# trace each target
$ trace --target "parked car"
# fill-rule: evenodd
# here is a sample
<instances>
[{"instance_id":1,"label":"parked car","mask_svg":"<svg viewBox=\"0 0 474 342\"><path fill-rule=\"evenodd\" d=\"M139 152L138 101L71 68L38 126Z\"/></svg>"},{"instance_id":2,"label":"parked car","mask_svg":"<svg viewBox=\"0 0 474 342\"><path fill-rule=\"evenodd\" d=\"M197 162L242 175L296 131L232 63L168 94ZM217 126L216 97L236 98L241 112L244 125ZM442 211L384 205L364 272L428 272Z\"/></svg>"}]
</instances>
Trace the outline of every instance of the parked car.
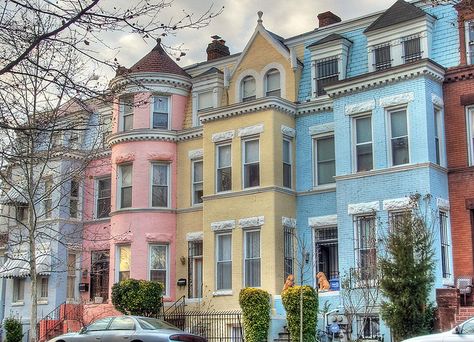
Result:
<instances>
[{"instance_id":1,"label":"parked car","mask_svg":"<svg viewBox=\"0 0 474 342\"><path fill-rule=\"evenodd\" d=\"M453 329L444 333L434 334L416 337L408 339L402 342L466 342L474 341L474 317L473 317L460 324Z\"/></svg>"},{"instance_id":2,"label":"parked car","mask_svg":"<svg viewBox=\"0 0 474 342\"><path fill-rule=\"evenodd\" d=\"M198 342L207 342L206 339L183 331L161 320L153 318L136 316L118 316L116 317L108 317L96 320L88 326L83 328L78 332L61 335L50 340L49 342L113 342L117 341L132 342L166 342L175 341Z\"/></svg>"}]
</instances>

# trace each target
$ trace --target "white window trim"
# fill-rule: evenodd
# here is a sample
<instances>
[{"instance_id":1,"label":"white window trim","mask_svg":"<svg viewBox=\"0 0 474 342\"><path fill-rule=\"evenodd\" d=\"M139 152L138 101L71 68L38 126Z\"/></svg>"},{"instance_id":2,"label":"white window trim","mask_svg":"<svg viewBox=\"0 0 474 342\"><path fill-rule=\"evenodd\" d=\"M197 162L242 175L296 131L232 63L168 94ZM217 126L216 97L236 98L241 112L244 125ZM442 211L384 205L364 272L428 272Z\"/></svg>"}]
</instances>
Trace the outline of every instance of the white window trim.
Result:
<instances>
[{"instance_id":1,"label":"white window trim","mask_svg":"<svg viewBox=\"0 0 474 342\"><path fill-rule=\"evenodd\" d=\"M243 272L243 279L242 286L246 288L246 279L245 277L246 273L246 269L245 262L247 259L246 255L247 239L247 234L253 232L259 232L259 249L260 271L260 286L250 286L253 287L258 288L262 287L262 231L260 227L252 227L254 228L250 228L244 229L244 233L243 254L243 268L242 266Z\"/></svg>"},{"instance_id":2,"label":"white window trim","mask_svg":"<svg viewBox=\"0 0 474 342\"><path fill-rule=\"evenodd\" d=\"M232 242L233 236L232 231L228 230L230 231L220 232L215 234L215 242L216 246L215 251L215 275L214 273L215 279L215 294L219 294L221 293L224 295L228 295L228 294L232 295L232 287L234 279L232 279L231 284L231 288L229 289L217 289L218 285L218 278L217 274L218 270L218 266L219 258L218 260L219 246L219 241L218 237L222 235L229 235L231 236L230 253L231 259L225 261L230 261L231 263L231 274L234 265L233 264L233 258L232 260L233 253L233 249Z\"/></svg>"},{"instance_id":3,"label":"white window trim","mask_svg":"<svg viewBox=\"0 0 474 342\"><path fill-rule=\"evenodd\" d=\"M115 283L119 283L120 263L120 256L121 258L120 252L120 248L123 247L129 247L130 251L130 270L129 268L130 276L131 279L131 267L132 255L131 243L122 243L120 244L116 244L115 247L115 258L114 256L115 262L115 271L114 273Z\"/></svg>"},{"instance_id":4,"label":"white window trim","mask_svg":"<svg viewBox=\"0 0 474 342\"><path fill-rule=\"evenodd\" d=\"M68 250L67 254L66 255L68 259L70 255L74 255L74 263L75 261L74 270L74 285L73 283L74 291L74 298L70 297L72 298L67 297L68 293L68 289L66 285L66 301L69 302L74 302L78 296L78 292L77 288L79 276L78 278L78 269L79 269L78 265L80 261L79 254L75 252L73 251L75 250ZM67 269L66 276L67 277L66 284L68 283L69 276L68 261L67 259L67 266L66 264Z\"/></svg>"},{"instance_id":5,"label":"white window trim","mask_svg":"<svg viewBox=\"0 0 474 342\"><path fill-rule=\"evenodd\" d=\"M203 163L203 159L196 159L191 161L191 202L192 206L201 206L203 205L202 201L201 203L195 203L194 201L194 197L195 189L194 191L195 182L194 177L195 173L194 171L194 167L196 163ZM200 183L204 186L204 167L203 169L203 178L201 182ZM203 188L204 191L204 187Z\"/></svg>"},{"instance_id":6,"label":"white window trim","mask_svg":"<svg viewBox=\"0 0 474 342\"><path fill-rule=\"evenodd\" d=\"M470 41L469 38L469 24L472 23L473 23L474 26L474 20L468 20L464 22L465 34L466 57L466 64L471 65L469 64L473 64L470 62L473 56L471 56L471 46L474 52L474 41Z\"/></svg>"},{"instance_id":7,"label":"white window trim","mask_svg":"<svg viewBox=\"0 0 474 342\"><path fill-rule=\"evenodd\" d=\"M252 69L248 69L238 76L236 80L235 95L235 103L243 103L242 98L243 94L242 92L243 84L242 82L245 77L250 76L254 77L256 86L256 91L255 93L256 99L261 98L263 95L263 79L258 72Z\"/></svg>"},{"instance_id":8,"label":"white window trim","mask_svg":"<svg viewBox=\"0 0 474 342\"><path fill-rule=\"evenodd\" d=\"M440 207L438 204L438 220L441 213L444 213L446 216L447 232L446 237L448 245L448 259L447 261L449 266L450 272L449 277L446 277L442 274L442 284L445 286L453 286L454 284L453 251L451 231L450 210L446 207ZM442 244L441 237L441 227L439 223L439 228L438 232L440 237L439 245L440 251L440 260L441 272L442 272L441 255L442 252L441 248Z\"/></svg>"},{"instance_id":9,"label":"white window trim","mask_svg":"<svg viewBox=\"0 0 474 342\"><path fill-rule=\"evenodd\" d=\"M245 137L245 139L242 139L241 149L242 153L242 160L241 175L242 183L241 185L242 189L252 189L261 187L261 159L260 138L259 136L255 137L256 136L252 137ZM245 187L245 164L246 166L245 160L246 156L245 149L245 145L247 142L251 142L252 141L258 141L258 147L259 149L258 154L259 176L259 185L257 186L253 186Z\"/></svg>"},{"instance_id":10,"label":"white window trim","mask_svg":"<svg viewBox=\"0 0 474 342\"><path fill-rule=\"evenodd\" d=\"M336 228L338 232L338 239L337 243L339 252L339 231L338 227L337 222L332 222L334 219L337 221L337 215L326 215L328 216L314 217L314 219L324 218L328 218L328 222L320 222L321 224L312 224L314 225L309 224L311 229L312 247L313 245L312 252L312 258L313 267L312 265L313 281L313 286L316 290L318 288L317 271L317 255L316 257L317 252L315 248L316 244L316 230L319 228ZM330 291L331 294L339 294L340 290L336 291ZM338 259L338 269L340 269L340 262ZM308 218L308 223L309 223L312 218ZM339 278L339 282L341 283L341 278ZM327 293L321 293L318 295L325 294ZM341 289L341 284L340 287Z\"/></svg>"},{"instance_id":11,"label":"white window trim","mask_svg":"<svg viewBox=\"0 0 474 342\"><path fill-rule=\"evenodd\" d=\"M354 239L357 245L355 246L354 253L354 265L356 269L360 269L360 251L359 232L357 224L357 217L363 217L374 216L374 232L375 240L378 241L378 235L377 212L367 212L365 213L360 213L352 215L353 225ZM377 259L379 251L377 244L375 244L376 259ZM375 286L375 281L374 284Z\"/></svg>"},{"instance_id":12,"label":"white window trim","mask_svg":"<svg viewBox=\"0 0 474 342\"><path fill-rule=\"evenodd\" d=\"M166 285L165 283L166 288L162 295L165 297L169 297L170 295L170 253L169 244L163 243L152 243L154 244L149 244L148 251L148 262L147 277L150 282L151 280L150 274L151 272L151 251L154 246L162 246L166 247Z\"/></svg>"},{"instance_id":13,"label":"white window trim","mask_svg":"<svg viewBox=\"0 0 474 342\"><path fill-rule=\"evenodd\" d=\"M371 112L369 113L366 112L359 115L353 115L351 118L351 133L352 163L352 167L353 173L363 172L367 172L376 169L375 161L374 144L374 133L373 116ZM357 140L356 121L366 117L371 117L371 133L372 155L372 169L365 171L357 171L358 166L357 163Z\"/></svg>"},{"instance_id":14,"label":"white window trim","mask_svg":"<svg viewBox=\"0 0 474 342\"><path fill-rule=\"evenodd\" d=\"M288 142L289 146L289 156L290 176L290 186L288 187L286 187L283 183L284 178L283 180L282 178L282 186L285 188L292 189L293 187L293 143L293 139L286 136L283 136L282 143L282 149L283 147L283 143L284 141ZM282 154L282 167L285 163L286 164L283 159L283 152ZM283 176L283 171L282 174Z\"/></svg>"},{"instance_id":15,"label":"white window trim","mask_svg":"<svg viewBox=\"0 0 474 342\"><path fill-rule=\"evenodd\" d=\"M434 120L437 120L438 125L438 132L435 132L438 136L439 151L440 157L440 166L447 167L446 153L445 140L445 136L444 131L445 133L444 116L444 112L443 108L438 106L434 106ZM436 156L435 154L435 158L436 160ZM436 149L435 152L436 154Z\"/></svg>"},{"instance_id":16,"label":"white window trim","mask_svg":"<svg viewBox=\"0 0 474 342\"><path fill-rule=\"evenodd\" d=\"M96 219L106 219L110 218L110 212L108 217L98 218L98 203L99 197L98 199L99 191L99 182L102 180L106 180L110 178L111 186L111 192L110 201L112 205L111 198L112 200L112 182L111 175L105 175L94 178L94 199L93 218Z\"/></svg>"},{"instance_id":17,"label":"white window trim","mask_svg":"<svg viewBox=\"0 0 474 342\"><path fill-rule=\"evenodd\" d=\"M151 94L152 101L150 101L150 129L163 130L170 130L172 125L171 118L172 120L172 114L171 116L172 110L172 96L168 94L169 95L165 94L164 95L160 94L153 94L152 96ZM155 99L160 97L163 98L167 98L168 104L168 111L167 128L153 128L153 120L154 120L153 116Z\"/></svg>"},{"instance_id":18,"label":"white window trim","mask_svg":"<svg viewBox=\"0 0 474 342\"><path fill-rule=\"evenodd\" d=\"M152 208L170 208L172 207L171 200L171 171L172 173L171 163L164 161L154 161L150 163L150 174L149 201L149 207ZM158 206L154 206L152 205L153 183L153 169L154 165L163 165L167 167L167 206L163 207Z\"/></svg>"},{"instance_id":19,"label":"white window trim","mask_svg":"<svg viewBox=\"0 0 474 342\"><path fill-rule=\"evenodd\" d=\"M468 146L468 165L470 166L474 166L474 106L467 106L466 109L466 121L467 125L466 129Z\"/></svg>"},{"instance_id":20,"label":"white window trim","mask_svg":"<svg viewBox=\"0 0 474 342\"><path fill-rule=\"evenodd\" d=\"M123 164L119 164L118 166L117 193L116 195L117 199L116 208L119 209L127 209L133 207L133 163L125 163ZM122 208L121 202L121 198L122 182L123 178L122 174L123 172L121 168L125 166L131 166L132 187L132 205L129 207Z\"/></svg>"},{"instance_id":21,"label":"white window trim","mask_svg":"<svg viewBox=\"0 0 474 342\"><path fill-rule=\"evenodd\" d=\"M216 155L215 157L216 161L215 168L215 193L219 193L220 194L224 193L228 193L232 191L232 163L233 163L232 156L232 146L231 142L223 142L225 143L220 143L215 145L216 147ZM231 189L229 190L219 191L218 188L218 179L219 161L220 163L219 156L219 149L225 146L230 146L230 152L231 156L230 160L231 178Z\"/></svg>"},{"instance_id":22,"label":"white window trim","mask_svg":"<svg viewBox=\"0 0 474 342\"><path fill-rule=\"evenodd\" d=\"M125 122L124 118L125 110L124 112L125 105L123 101L125 99L130 99L134 102L134 94L130 94L128 95L124 95L119 98L119 132L123 132L125 131L125 127L124 126ZM133 109L132 110L132 114L128 114L132 116L132 130L134 127L133 123L134 119L135 114Z\"/></svg>"},{"instance_id":23,"label":"white window trim","mask_svg":"<svg viewBox=\"0 0 474 342\"><path fill-rule=\"evenodd\" d=\"M317 168L317 154L316 156L317 151L316 142L320 139L329 137L333 137L335 143L335 136L334 131L329 131L329 132L321 134L313 135L312 138L312 157L313 161L312 166L312 178L313 188L317 188L334 187L336 183L335 179L334 182L325 184L318 184L318 180L317 179L318 175ZM335 157L335 161L336 163L336 159Z\"/></svg>"},{"instance_id":24,"label":"white window trim","mask_svg":"<svg viewBox=\"0 0 474 342\"><path fill-rule=\"evenodd\" d=\"M411 164L412 160L412 155L410 127L410 117L407 105L403 106L398 106L394 107L386 108L385 113L386 117L387 129L386 135L387 139L387 147L388 167L396 167ZM408 151L408 163L401 164L395 165L393 164L392 153L392 141L391 118L391 114L394 112L401 111L405 110L406 115L407 129ZM373 139L373 135L372 138Z\"/></svg>"},{"instance_id":25,"label":"white window trim","mask_svg":"<svg viewBox=\"0 0 474 342\"><path fill-rule=\"evenodd\" d=\"M82 218L82 186L82 181L78 178L72 178L70 182L69 200L69 218L72 220L81 220ZM70 204L74 199L77 203L77 208L76 217L72 217L70 214L71 214L70 209L71 211ZM72 182L76 182L78 187L77 189L78 195L77 197L73 197L72 194Z\"/></svg>"},{"instance_id":26,"label":"white window trim","mask_svg":"<svg viewBox=\"0 0 474 342\"><path fill-rule=\"evenodd\" d=\"M24 305L25 300L25 296L26 278L13 278L12 281L12 291L13 289L12 298L12 305L17 306ZM19 284L21 282L23 282L23 298L21 299L14 299L15 295L13 294L17 292L15 289L15 280L18 280Z\"/></svg>"}]
</instances>

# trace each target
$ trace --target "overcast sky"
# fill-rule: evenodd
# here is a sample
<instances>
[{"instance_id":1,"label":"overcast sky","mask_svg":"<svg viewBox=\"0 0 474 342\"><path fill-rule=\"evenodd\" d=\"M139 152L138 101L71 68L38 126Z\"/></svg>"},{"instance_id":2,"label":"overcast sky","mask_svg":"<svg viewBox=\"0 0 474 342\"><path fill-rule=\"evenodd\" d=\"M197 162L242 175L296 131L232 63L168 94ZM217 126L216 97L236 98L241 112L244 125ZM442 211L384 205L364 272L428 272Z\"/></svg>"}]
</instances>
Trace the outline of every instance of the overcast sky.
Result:
<instances>
[{"instance_id":1,"label":"overcast sky","mask_svg":"<svg viewBox=\"0 0 474 342\"><path fill-rule=\"evenodd\" d=\"M163 11L163 18L167 20L171 17L179 17L183 10L193 13L198 14L204 11L212 5L215 11L224 6L223 13L213 20L207 27L196 30L183 30L177 31L176 36L168 36L163 38L163 43L170 46L180 46L187 54L178 62L182 67L206 60L206 48L211 39L211 35L219 35L225 40L230 49L231 54L242 51L255 29L258 10L264 11L263 24L269 30L286 38L312 30L318 25L317 14L326 11L331 11L339 16L344 20L351 19L388 8L396 0L292 0L262 0L258 1L246 0L175 0L172 7ZM113 34L114 45L117 49L112 52L123 66L130 67L153 48L154 42L150 40L146 42L137 35L129 34ZM128 5L132 0L112 0L115 4L124 2Z\"/></svg>"}]
</instances>

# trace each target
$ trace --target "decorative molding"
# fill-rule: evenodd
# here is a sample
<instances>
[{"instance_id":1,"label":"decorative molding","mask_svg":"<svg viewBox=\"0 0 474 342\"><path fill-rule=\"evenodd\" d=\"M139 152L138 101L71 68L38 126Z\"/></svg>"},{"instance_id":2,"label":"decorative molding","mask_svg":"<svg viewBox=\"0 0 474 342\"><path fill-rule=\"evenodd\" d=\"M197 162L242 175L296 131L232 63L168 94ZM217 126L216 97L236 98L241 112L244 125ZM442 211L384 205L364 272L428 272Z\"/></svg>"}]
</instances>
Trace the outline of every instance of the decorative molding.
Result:
<instances>
[{"instance_id":1,"label":"decorative molding","mask_svg":"<svg viewBox=\"0 0 474 342\"><path fill-rule=\"evenodd\" d=\"M189 159L199 159L203 157L203 149L195 149L197 150L192 150L188 151L188 155Z\"/></svg>"},{"instance_id":2,"label":"decorative molding","mask_svg":"<svg viewBox=\"0 0 474 342\"><path fill-rule=\"evenodd\" d=\"M282 226L285 227L292 228L296 228L296 219L294 218L284 217L283 215L282 220Z\"/></svg>"},{"instance_id":3,"label":"decorative molding","mask_svg":"<svg viewBox=\"0 0 474 342\"><path fill-rule=\"evenodd\" d=\"M296 135L296 130L290 127L283 125L281 125L281 130L282 134L288 137L294 138Z\"/></svg>"},{"instance_id":4,"label":"decorative molding","mask_svg":"<svg viewBox=\"0 0 474 342\"><path fill-rule=\"evenodd\" d=\"M145 236L147 242L171 242L172 240L172 235L167 233L146 233Z\"/></svg>"},{"instance_id":5,"label":"decorative molding","mask_svg":"<svg viewBox=\"0 0 474 342\"><path fill-rule=\"evenodd\" d=\"M176 132L163 130L149 129L136 129L128 131L115 133L110 135L107 139L107 143L111 146L121 143L129 142L134 141L146 141L151 140L171 142L175 142L178 140L178 136Z\"/></svg>"},{"instance_id":6,"label":"decorative molding","mask_svg":"<svg viewBox=\"0 0 474 342\"><path fill-rule=\"evenodd\" d=\"M223 141L230 140L234 138L235 132L234 130L230 130L224 132L214 133L212 136L212 142L214 142L214 143Z\"/></svg>"},{"instance_id":7,"label":"decorative molding","mask_svg":"<svg viewBox=\"0 0 474 342\"><path fill-rule=\"evenodd\" d=\"M413 206L409 197L402 197L404 198L388 199L383 201L383 210L387 210L388 211L405 209L410 208Z\"/></svg>"},{"instance_id":8,"label":"decorative molding","mask_svg":"<svg viewBox=\"0 0 474 342\"><path fill-rule=\"evenodd\" d=\"M239 220L239 225L241 228L258 227L262 226L264 223L264 216L256 216L258 217L253 217L243 218Z\"/></svg>"},{"instance_id":9,"label":"decorative molding","mask_svg":"<svg viewBox=\"0 0 474 342\"><path fill-rule=\"evenodd\" d=\"M148 153L147 158L147 160L154 161L166 161L168 162L173 160L174 156L174 154L169 152L154 152L152 153Z\"/></svg>"},{"instance_id":10,"label":"decorative molding","mask_svg":"<svg viewBox=\"0 0 474 342\"><path fill-rule=\"evenodd\" d=\"M441 198L437 198L437 207L441 210L445 210L449 211L450 209L450 204L449 200Z\"/></svg>"},{"instance_id":11,"label":"decorative molding","mask_svg":"<svg viewBox=\"0 0 474 342\"><path fill-rule=\"evenodd\" d=\"M115 77L110 83L110 89L117 91L122 91L123 93L138 92L154 92L158 90L161 92L165 92L171 94L187 95L192 86L192 83L190 78L183 76L165 73L149 72L133 72Z\"/></svg>"},{"instance_id":12,"label":"decorative molding","mask_svg":"<svg viewBox=\"0 0 474 342\"><path fill-rule=\"evenodd\" d=\"M263 132L264 130L264 125L262 124L258 124L256 125L250 126L238 129L238 137L242 137L246 136L259 134Z\"/></svg>"},{"instance_id":13,"label":"decorative molding","mask_svg":"<svg viewBox=\"0 0 474 342\"><path fill-rule=\"evenodd\" d=\"M236 222L235 220L225 220L227 221L222 221L212 222L211 225L211 230L213 231L217 231L230 230L235 228Z\"/></svg>"},{"instance_id":14,"label":"decorative molding","mask_svg":"<svg viewBox=\"0 0 474 342\"><path fill-rule=\"evenodd\" d=\"M370 202L353 204L349 204L348 207L348 214L350 215L354 215L370 213L377 211L381 210L380 209L379 201L373 201L375 202Z\"/></svg>"},{"instance_id":15,"label":"decorative molding","mask_svg":"<svg viewBox=\"0 0 474 342\"><path fill-rule=\"evenodd\" d=\"M231 290L217 290L212 293L214 297L223 296L231 296L233 295L233 291Z\"/></svg>"},{"instance_id":16,"label":"decorative molding","mask_svg":"<svg viewBox=\"0 0 474 342\"><path fill-rule=\"evenodd\" d=\"M129 233L126 233L120 234L114 237L114 242L117 243L123 243L132 242L133 238L133 233L127 232Z\"/></svg>"},{"instance_id":17,"label":"decorative molding","mask_svg":"<svg viewBox=\"0 0 474 342\"><path fill-rule=\"evenodd\" d=\"M203 134L202 127L198 127L198 128L189 129L181 131L179 131L177 135L178 137L178 141L183 141L198 138L202 138Z\"/></svg>"},{"instance_id":18,"label":"decorative molding","mask_svg":"<svg viewBox=\"0 0 474 342\"><path fill-rule=\"evenodd\" d=\"M379 99L379 105L382 107L387 107L399 105L408 103L413 101L414 99L414 92L407 92L409 93L405 93L399 94L383 97Z\"/></svg>"},{"instance_id":19,"label":"decorative molding","mask_svg":"<svg viewBox=\"0 0 474 342\"><path fill-rule=\"evenodd\" d=\"M345 108L345 113L346 115L350 115L372 111L375 107L375 100L371 100L367 101L353 104L346 105Z\"/></svg>"},{"instance_id":20,"label":"decorative molding","mask_svg":"<svg viewBox=\"0 0 474 342\"><path fill-rule=\"evenodd\" d=\"M114 164L121 164L133 161L135 160L135 154L133 153L128 153L128 154L116 156L114 159Z\"/></svg>"},{"instance_id":21,"label":"decorative molding","mask_svg":"<svg viewBox=\"0 0 474 342\"><path fill-rule=\"evenodd\" d=\"M269 186L267 187L255 187L243 190L237 191L230 191L208 195L203 196L203 201L210 201L218 199L227 198L231 198L252 195L261 193L272 192L276 192L294 196L297 195L295 191L290 189L278 186Z\"/></svg>"},{"instance_id":22,"label":"decorative molding","mask_svg":"<svg viewBox=\"0 0 474 342\"><path fill-rule=\"evenodd\" d=\"M310 136L322 134L327 133L334 132L335 126L334 122L330 122L330 123L321 124L312 126L309 127L309 134Z\"/></svg>"},{"instance_id":23,"label":"decorative molding","mask_svg":"<svg viewBox=\"0 0 474 342\"><path fill-rule=\"evenodd\" d=\"M307 115L314 114L318 112L329 112L333 111L333 100L327 96L323 96L316 98L312 98L306 102L302 103L297 106L297 115Z\"/></svg>"},{"instance_id":24,"label":"decorative molding","mask_svg":"<svg viewBox=\"0 0 474 342\"><path fill-rule=\"evenodd\" d=\"M433 93L431 94L432 102L433 104L437 106L442 107L444 106L444 102L442 98L437 95Z\"/></svg>"},{"instance_id":25,"label":"decorative molding","mask_svg":"<svg viewBox=\"0 0 474 342\"><path fill-rule=\"evenodd\" d=\"M333 214L335 215L329 215L313 217L309 217L308 220L308 226L313 227L311 228L328 226L333 226L337 225L337 215Z\"/></svg>"},{"instance_id":26,"label":"decorative molding","mask_svg":"<svg viewBox=\"0 0 474 342\"><path fill-rule=\"evenodd\" d=\"M201 231L197 231L199 232L191 232L186 234L186 241L202 241L204 236L204 233Z\"/></svg>"}]
</instances>

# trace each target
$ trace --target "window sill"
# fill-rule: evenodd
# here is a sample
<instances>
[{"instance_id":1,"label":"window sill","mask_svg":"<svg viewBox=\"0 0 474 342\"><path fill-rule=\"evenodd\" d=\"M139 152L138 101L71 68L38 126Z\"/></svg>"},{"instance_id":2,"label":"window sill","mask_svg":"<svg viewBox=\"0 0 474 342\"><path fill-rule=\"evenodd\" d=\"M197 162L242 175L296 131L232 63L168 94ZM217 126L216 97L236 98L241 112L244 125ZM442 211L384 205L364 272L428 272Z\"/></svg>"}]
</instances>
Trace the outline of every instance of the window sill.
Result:
<instances>
[{"instance_id":1,"label":"window sill","mask_svg":"<svg viewBox=\"0 0 474 342\"><path fill-rule=\"evenodd\" d=\"M446 287L454 287L454 279L452 278L443 278L442 281L442 285Z\"/></svg>"},{"instance_id":2,"label":"window sill","mask_svg":"<svg viewBox=\"0 0 474 342\"><path fill-rule=\"evenodd\" d=\"M259 189L260 187L260 185L256 186L248 187L244 187L243 186L242 191L251 190Z\"/></svg>"},{"instance_id":3,"label":"window sill","mask_svg":"<svg viewBox=\"0 0 474 342\"><path fill-rule=\"evenodd\" d=\"M340 292L341 291L334 291L328 290L330 291L318 291L318 296L320 297L324 297L339 296Z\"/></svg>"},{"instance_id":4,"label":"window sill","mask_svg":"<svg viewBox=\"0 0 474 342\"><path fill-rule=\"evenodd\" d=\"M203 203L198 203L196 204L192 204L192 207L195 208L199 208L203 207Z\"/></svg>"},{"instance_id":5,"label":"window sill","mask_svg":"<svg viewBox=\"0 0 474 342\"><path fill-rule=\"evenodd\" d=\"M13 307L24 306L24 301L20 301L16 302L14 302L10 305Z\"/></svg>"},{"instance_id":6,"label":"window sill","mask_svg":"<svg viewBox=\"0 0 474 342\"><path fill-rule=\"evenodd\" d=\"M99 222L104 221L108 221L110 220L110 216L106 216L108 217L96 218L95 217L90 221Z\"/></svg>"},{"instance_id":7,"label":"window sill","mask_svg":"<svg viewBox=\"0 0 474 342\"><path fill-rule=\"evenodd\" d=\"M214 297L225 296L231 296L233 295L233 291L231 290L216 290L218 291L214 291L213 294Z\"/></svg>"},{"instance_id":8,"label":"window sill","mask_svg":"<svg viewBox=\"0 0 474 342\"><path fill-rule=\"evenodd\" d=\"M37 303L37 305L46 305L48 304L48 300L38 300Z\"/></svg>"},{"instance_id":9,"label":"window sill","mask_svg":"<svg viewBox=\"0 0 474 342\"><path fill-rule=\"evenodd\" d=\"M313 186L313 191L327 190L332 189L336 189L336 182L322 185L317 185Z\"/></svg>"},{"instance_id":10,"label":"window sill","mask_svg":"<svg viewBox=\"0 0 474 342\"><path fill-rule=\"evenodd\" d=\"M203 301L203 298L186 298L186 303L199 303Z\"/></svg>"}]
</instances>

